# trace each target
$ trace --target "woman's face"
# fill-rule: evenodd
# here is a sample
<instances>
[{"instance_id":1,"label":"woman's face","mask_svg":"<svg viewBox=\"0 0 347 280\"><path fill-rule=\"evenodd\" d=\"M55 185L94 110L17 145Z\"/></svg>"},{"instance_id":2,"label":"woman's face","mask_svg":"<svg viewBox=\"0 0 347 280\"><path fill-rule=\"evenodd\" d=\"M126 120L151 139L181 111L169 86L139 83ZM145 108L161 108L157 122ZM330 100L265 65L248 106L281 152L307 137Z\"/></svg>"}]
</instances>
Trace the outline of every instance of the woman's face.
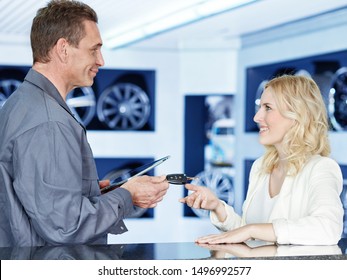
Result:
<instances>
[{"instance_id":1,"label":"woman's face","mask_svg":"<svg viewBox=\"0 0 347 280\"><path fill-rule=\"evenodd\" d=\"M275 93L271 87L265 89L262 95L260 103L260 108L254 117L254 120L258 125L260 129L259 134L259 140L262 145L273 145L279 150L285 135L293 124L293 120L285 117L281 114L275 101L274 96Z\"/></svg>"}]
</instances>

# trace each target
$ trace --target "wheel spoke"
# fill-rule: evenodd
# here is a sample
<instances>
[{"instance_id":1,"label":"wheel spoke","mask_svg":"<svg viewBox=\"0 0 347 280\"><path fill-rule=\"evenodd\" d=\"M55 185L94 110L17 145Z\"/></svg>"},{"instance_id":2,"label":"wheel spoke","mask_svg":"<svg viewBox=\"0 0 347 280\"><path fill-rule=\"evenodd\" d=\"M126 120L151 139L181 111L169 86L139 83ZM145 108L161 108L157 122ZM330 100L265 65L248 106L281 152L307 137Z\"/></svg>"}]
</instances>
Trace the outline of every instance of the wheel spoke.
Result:
<instances>
[{"instance_id":1,"label":"wheel spoke","mask_svg":"<svg viewBox=\"0 0 347 280\"><path fill-rule=\"evenodd\" d=\"M92 96L82 96L78 97L73 97L67 100L67 102L68 106L73 107L86 107L95 106L96 102L95 103L95 98Z\"/></svg>"}]
</instances>

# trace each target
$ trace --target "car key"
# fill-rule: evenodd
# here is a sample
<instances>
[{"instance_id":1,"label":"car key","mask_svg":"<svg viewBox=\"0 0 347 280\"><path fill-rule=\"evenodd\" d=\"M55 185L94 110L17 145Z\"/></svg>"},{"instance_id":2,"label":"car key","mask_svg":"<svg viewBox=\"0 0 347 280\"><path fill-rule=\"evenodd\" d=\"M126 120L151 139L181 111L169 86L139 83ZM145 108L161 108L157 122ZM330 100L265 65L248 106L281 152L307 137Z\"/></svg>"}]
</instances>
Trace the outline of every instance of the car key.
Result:
<instances>
[{"instance_id":1,"label":"car key","mask_svg":"<svg viewBox=\"0 0 347 280\"><path fill-rule=\"evenodd\" d=\"M167 180L170 184L181 185L185 184L194 179L196 179L196 177L189 177L185 174L179 173L181 174L168 174L166 177Z\"/></svg>"}]
</instances>

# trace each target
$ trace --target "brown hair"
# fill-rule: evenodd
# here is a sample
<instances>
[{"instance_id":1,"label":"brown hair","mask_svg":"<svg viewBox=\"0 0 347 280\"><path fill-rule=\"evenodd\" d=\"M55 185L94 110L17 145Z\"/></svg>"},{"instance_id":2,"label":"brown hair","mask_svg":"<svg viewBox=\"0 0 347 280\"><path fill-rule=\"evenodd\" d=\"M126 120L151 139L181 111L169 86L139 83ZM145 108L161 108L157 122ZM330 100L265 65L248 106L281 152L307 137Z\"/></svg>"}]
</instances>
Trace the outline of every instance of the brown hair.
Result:
<instances>
[{"instance_id":1,"label":"brown hair","mask_svg":"<svg viewBox=\"0 0 347 280\"><path fill-rule=\"evenodd\" d=\"M71 44L76 47L77 47L81 39L85 36L84 21L86 20L98 22L97 14L91 7L79 1L59 0L52 0L46 5L48 6L39 9L33 21L31 31L31 44L33 55L33 62L39 62L46 63L50 61L49 53L60 38L64 38Z\"/></svg>"}]
</instances>

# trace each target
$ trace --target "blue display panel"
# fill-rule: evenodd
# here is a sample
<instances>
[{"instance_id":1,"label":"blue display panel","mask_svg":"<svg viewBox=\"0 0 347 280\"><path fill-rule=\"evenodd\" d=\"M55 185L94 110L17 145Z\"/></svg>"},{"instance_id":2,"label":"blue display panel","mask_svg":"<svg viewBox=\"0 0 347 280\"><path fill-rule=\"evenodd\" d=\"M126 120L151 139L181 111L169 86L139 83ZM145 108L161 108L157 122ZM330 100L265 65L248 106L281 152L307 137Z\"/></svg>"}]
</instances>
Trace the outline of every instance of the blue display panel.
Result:
<instances>
[{"instance_id":1,"label":"blue display panel","mask_svg":"<svg viewBox=\"0 0 347 280\"><path fill-rule=\"evenodd\" d=\"M234 169L234 149L235 139L234 130L235 122L233 114L233 107L234 97L231 93L227 95L187 95L185 98L185 137L184 154L185 164L184 171L188 176L197 177L191 183L195 185L205 186L209 188L221 199L232 205L234 204L234 187L233 183ZM184 204L184 216L205 218L208 217L208 211L204 210L191 208ZM187 189L184 195L188 194Z\"/></svg>"},{"instance_id":2,"label":"blue display panel","mask_svg":"<svg viewBox=\"0 0 347 280\"><path fill-rule=\"evenodd\" d=\"M90 87L83 87L72 90L67 97L66 102L72 112L79 121L89 130L126 130L155 131L155 71L151 70L130 70L108 69L100 69L94 80L94 84ZM24 66L0 66L0 109L8 98L22 82L30 67Z\"/></svg>"}]
</instances>

